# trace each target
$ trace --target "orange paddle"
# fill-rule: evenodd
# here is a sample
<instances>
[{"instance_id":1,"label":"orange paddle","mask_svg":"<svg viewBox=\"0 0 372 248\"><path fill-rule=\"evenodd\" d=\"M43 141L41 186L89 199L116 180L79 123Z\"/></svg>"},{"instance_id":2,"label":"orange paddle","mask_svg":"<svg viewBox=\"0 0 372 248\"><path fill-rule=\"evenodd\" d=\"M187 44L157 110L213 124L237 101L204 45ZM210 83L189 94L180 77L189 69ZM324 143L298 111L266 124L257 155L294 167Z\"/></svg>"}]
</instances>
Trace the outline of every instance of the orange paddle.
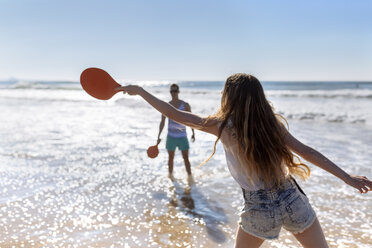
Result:
<instances>
[{"instance_id":1,"label":"orange paddle","mask_svg":"<svg viewBox=\"0 0 372 248\"><path fill-rule=\"evenodd\" d=\"M117 93L124 90L116 89L121 86L121 85L116 82L107 72L101 69L97 68L86 68L81 74L80 78L80 82L84 90L90 95L98 99L103 100L107 100ZM158 147L159 142L157 145L149 147L147 153L150 158L154 158L158 156L159 152Z\"/></svg>"},{"instance_id":2,"label":"orange paddle","mask_svg":"<svg viewBox=\"0 0 372 248\"><path fill-rule=\"evenodd\" d=\"M107 100L117 93L121 91L115 88L122 86L116 82L107 72L101 69L97 68L86 68L81 74L80 78L80 82L84 90L90 95L98 99L103 100Z\"/></svg>"},{"instance_id":3,"label":"orange paddle","mask_svg":"<svg viewBox=\"0 0 372 248\"><path fill-rule=\"evenodd\" d=\"M152 158L156 158L158 156L159 152L158 148L158 144L154 146L150 146L147 150L147 153L148 157Z\"/></svg>"}]
</instances>

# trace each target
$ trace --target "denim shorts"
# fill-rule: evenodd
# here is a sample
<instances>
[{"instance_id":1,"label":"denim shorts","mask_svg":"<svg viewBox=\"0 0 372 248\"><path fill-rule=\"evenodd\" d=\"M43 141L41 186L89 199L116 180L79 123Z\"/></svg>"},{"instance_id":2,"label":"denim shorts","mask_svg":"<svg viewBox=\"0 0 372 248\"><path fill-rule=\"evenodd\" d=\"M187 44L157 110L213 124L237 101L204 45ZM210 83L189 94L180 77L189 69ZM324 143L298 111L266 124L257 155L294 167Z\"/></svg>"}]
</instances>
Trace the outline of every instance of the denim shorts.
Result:
<instances>
[{"instance_id":1,"label":"denim shorts","mask_svg":"<svg viewBox=\"0 0 372 248\"><path fill-rule=\"evenodd\" d=\"M310 204L308 199L302 190L295 181L294 179L290 178L284 181L281 185L268 190L248 191L243 189L243 193L245 204L240 216L239 224L244 231L254 236L264 239L278 239L281 227L295 234L300 233L304 231L311 226L316 218L316 214Z\"/></svg>"}]
</instances>

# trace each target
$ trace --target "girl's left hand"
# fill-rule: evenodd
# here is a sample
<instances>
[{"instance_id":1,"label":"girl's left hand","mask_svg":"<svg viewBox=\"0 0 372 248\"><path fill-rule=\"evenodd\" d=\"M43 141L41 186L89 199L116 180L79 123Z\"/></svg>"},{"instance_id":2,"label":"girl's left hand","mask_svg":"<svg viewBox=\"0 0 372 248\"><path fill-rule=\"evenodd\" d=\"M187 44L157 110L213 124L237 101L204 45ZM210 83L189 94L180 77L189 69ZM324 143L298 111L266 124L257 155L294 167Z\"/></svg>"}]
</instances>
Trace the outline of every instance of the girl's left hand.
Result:
<instances>
[{"instance_id":1,"label":"girl's left hand","mask_svg":"<svg viewBox=\"0 0 372 248\"><path fill-rule=\"evenodd\" d=\"M367 193L367 192L372 190L372 183L367 177L363 176L351 176L344 182L351 186L359 190L360 193Z\"/></svg>"},{"instance_id":2,"label":"girl's left hand","mask_svg":"<svg viewBox=\"0 0 372 248\"><path fill-rule=\"evenodd\" d=\"M126 93L130 95L138 95L142 89L140 86L134 85L127 85L129 86L124 86L118 87L115 89L123 91L123 94L127 94Z\"/></svg>"}]
</instances>

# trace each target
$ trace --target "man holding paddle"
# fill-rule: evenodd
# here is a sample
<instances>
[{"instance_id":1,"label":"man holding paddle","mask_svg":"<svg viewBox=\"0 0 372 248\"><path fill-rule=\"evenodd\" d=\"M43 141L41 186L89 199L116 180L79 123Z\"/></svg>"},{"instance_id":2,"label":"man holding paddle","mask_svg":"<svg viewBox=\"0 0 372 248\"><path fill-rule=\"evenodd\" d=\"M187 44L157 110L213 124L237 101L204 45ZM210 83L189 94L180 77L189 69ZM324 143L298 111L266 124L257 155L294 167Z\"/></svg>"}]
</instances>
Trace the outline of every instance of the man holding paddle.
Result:
<instances>
[{"instance_id":1,"label":"man holding paddle","mask_svg":"<svg viewBox=\"0 0 372 248\"><path fill-rule=\"evenodd\" d=\"M188 175L191 175L191 168L188 156L189 146L186 130L185 126L174 121L168 118L168 132L166 142L166 148L168 151L169 158L168 161L168 171L171 176L173 172L173 162L176 148L178 147L179 150L181 150L184 161L185 167ZM169 103L176 108L184 111L191 112L191 108L189 104L183 101L178 98L179 90L179 86L176 84L172 84L170 87L170 92L172 99ZM159 127L158 141L156 142L159 144L161 140L160 137L162 131L164 127L166 117L162 114L161 121ZM195 140L195 136L194 129L192 129L192 133L191 140L193 143Z\"/></svg>"}]
</instances>

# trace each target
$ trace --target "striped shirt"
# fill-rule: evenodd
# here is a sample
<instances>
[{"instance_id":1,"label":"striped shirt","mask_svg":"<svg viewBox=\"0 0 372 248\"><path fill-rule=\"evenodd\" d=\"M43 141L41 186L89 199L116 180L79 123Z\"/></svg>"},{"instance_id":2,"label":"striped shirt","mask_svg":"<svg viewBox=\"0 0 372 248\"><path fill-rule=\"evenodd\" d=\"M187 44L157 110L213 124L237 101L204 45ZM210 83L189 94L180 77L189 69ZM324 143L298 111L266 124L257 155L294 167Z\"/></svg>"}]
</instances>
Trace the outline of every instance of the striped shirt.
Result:
<instances>
[{"instance_id":1,"label":"striped shirt","mask_svg":"<svg viewBox=\"0 0 372 248\"><path fill-rule=\"evenodd\" d=\"M185 126L174 121L168 118L168 135L175 138L182 138L187 137L186 131L186 127ZM185 108L185 104L182 100L181 104L178 109L180 110L184 110Z\"/></svg>"}]
</instances>

